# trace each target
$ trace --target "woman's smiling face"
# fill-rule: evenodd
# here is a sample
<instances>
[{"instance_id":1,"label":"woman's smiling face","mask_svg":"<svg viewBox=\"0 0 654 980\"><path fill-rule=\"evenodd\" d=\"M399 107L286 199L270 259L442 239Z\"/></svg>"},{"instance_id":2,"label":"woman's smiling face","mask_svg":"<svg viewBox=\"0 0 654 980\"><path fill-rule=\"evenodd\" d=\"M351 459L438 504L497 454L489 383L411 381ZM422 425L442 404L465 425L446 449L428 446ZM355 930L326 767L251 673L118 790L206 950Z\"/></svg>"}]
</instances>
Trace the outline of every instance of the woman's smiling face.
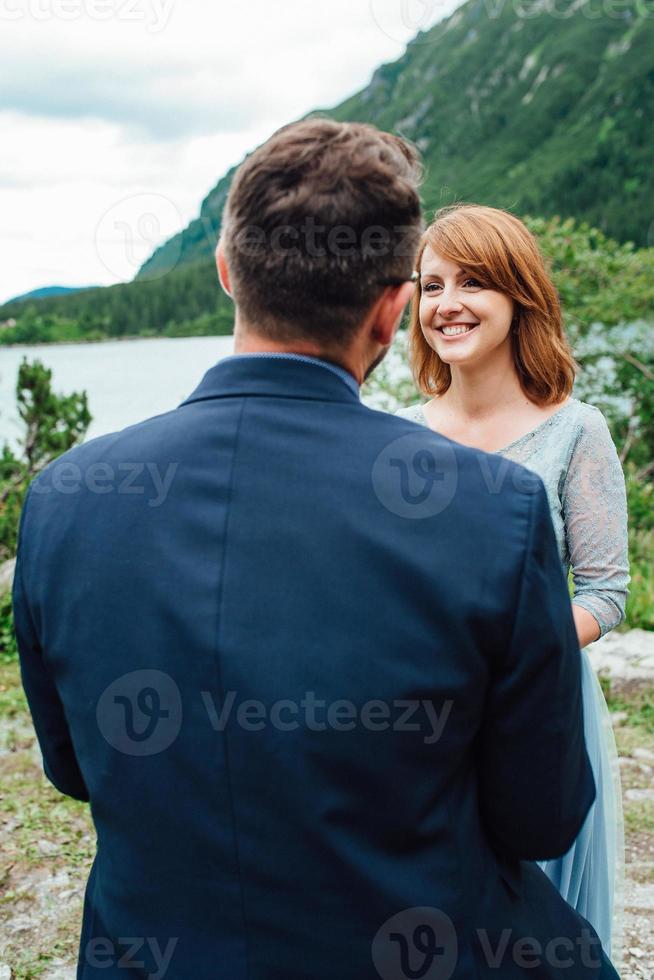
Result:
<instances>
[{"instance_id":1,"label":"woman's smiling face","mask_svg":"<svg viewBox=\"0 0 654 980\"><path fill-rule=\"evenodd\" d=\"M514 314L514 303L510 297L483 284L473 274L440 255L427 245L423 254L420 271L421 295L419 312L421 329L427 342L441 360L449 364L463 364L480 363L503 348L511 346L510 332Z\"/></svg>"}]
</instances>

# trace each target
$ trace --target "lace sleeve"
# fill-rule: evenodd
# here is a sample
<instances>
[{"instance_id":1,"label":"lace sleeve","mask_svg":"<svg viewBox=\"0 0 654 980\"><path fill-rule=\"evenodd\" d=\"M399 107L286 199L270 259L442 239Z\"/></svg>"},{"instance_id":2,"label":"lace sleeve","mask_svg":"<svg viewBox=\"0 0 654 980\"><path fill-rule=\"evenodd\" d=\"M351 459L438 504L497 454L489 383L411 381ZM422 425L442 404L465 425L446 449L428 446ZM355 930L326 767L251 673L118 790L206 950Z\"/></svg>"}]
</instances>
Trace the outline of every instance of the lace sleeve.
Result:
<instances>
[{"instance_id":1,"label":"lace sleeve","mask_svg":"<svg viewBox=\"0 0 654 980\"><path fill-rule=\"evenodd\" d=\"M607 423L599 410L589 407L572 453L563 489L562 508L566 538L574 582L573 603L586 609L599 623L601 637L624 621L629 578L626 492L623 471Z\"/></svg>"}]
</instances>

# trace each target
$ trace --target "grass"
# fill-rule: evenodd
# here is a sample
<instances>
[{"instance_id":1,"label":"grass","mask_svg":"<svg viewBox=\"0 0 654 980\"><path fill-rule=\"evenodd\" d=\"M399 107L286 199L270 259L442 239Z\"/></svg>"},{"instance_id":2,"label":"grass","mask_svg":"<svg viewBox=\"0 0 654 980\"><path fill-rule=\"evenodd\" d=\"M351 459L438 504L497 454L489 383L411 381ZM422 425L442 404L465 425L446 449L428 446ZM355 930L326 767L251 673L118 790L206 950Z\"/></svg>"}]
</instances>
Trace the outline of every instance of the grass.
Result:
<instances>
[{"instance_id":1,"label":"grass","mask_svg":"<svg viewBox=\"0 0 654 980\"><path fill-rule=\"evenodd\" d=\"M600 681L611 713L626 713L628 726L641 729L649 735L654 736L654 687L648 688L639 688L630 693L620 692L613 693L609 680L601 676Z\"/></svg>"},{"instance_id":2,"label":"grass","mask_svg":"<svg viewBox=\"0 0 654 980\"><path fill-rule=\"evenodd\" d=\"M601 676L600 681L611 712L627 715L624 724L616 729L616 738L620 758L628 764L621 766L621 777L623 786L625 830L628 839L639 834L651 835L654 844L654 802L647 800L633 800L627 798L627 792L632 789L650 790L654 784L654 688L638 688L631 692L613 692L607 678ZM649 871L648 879L654 881L654 868ZM638 749L648 754L645 758L638 756Z\"/></svg>"},{"instance_id":3,"label":"grass","mask_svg":"<svg viewBox=\"0 0 654 980\"><path fill-rule=\"evenodd\" d=\"M652 562L652 556L654 552L654 532L650 531L630 534L630 569L631 579L626 613L628 622L631 626L649 630L654 630L654 566Z\"/></svg>"},{"instance_id":4,"label":"grass","mask_svg":"<svg viewBox=\"0 0 654 980\"><path fill-rule=\"evenodd\" d=\"M70 964L76 961L81 915L81 896L95 850L95 838L88 807L60 795L44 777L22 686L17 662L0 664L0 820L2 827L0 842L0 937L0 962L11 965L13 980L33 980L58 963Z\"/></svg>"},{"instance_id":5,"label":"grass","mask_svg":"<svg viewBox=\"0 0 654 980\"><path fill-rule=\"evenodd\" d=\"M624 811L625 835L641 833L654 835L654 808L650 802L639 802L633 801L626 804ZM650 872L649 881L654 882L654 872Z\"/></svg>"},{"instance_id":6,"label":"grass","mask_svg":"<svg viewBox=\"0 0 654 980\"><path fill-rule=\"evenodd\" d=\"M0 596L0 663L11 663L17 656L17 648L13 622L12 603L11 593L8 592Z\"/></svg>"}]
</instances>

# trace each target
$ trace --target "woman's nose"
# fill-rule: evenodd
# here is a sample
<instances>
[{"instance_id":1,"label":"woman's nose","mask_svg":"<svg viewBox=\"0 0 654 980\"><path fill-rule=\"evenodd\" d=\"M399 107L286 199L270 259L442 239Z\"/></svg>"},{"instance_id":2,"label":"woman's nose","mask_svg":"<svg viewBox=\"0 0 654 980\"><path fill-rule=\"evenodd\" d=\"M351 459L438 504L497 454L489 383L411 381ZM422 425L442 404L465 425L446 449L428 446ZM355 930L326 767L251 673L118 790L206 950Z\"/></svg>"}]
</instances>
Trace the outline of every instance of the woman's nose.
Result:
<instances>
[{"instance_id":1,"label":"woman's nose","mask_svg":"<svg viewBox=\"0 0 654 980\"><path fill-rule=\"evenodd\" d=\"M462 308L462 304L458 297L456 289L449 290L445 287L438 302L438 312L445 316L451 313L460 312Z\"/></svg>"}]
</instances>

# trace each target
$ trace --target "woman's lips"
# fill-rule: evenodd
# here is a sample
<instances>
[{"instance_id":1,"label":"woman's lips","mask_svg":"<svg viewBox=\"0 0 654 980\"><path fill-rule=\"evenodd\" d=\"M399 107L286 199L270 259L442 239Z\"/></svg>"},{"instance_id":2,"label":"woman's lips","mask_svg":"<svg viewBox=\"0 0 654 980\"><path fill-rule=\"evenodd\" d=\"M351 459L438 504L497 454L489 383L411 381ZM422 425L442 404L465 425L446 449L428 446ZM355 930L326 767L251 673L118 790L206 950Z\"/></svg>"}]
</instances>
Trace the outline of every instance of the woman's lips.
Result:
<instances>
[{"instance_id":1,"label":"woman's lips","mask_svg":"<svg viewBox=\"0 0 654 980\"><path fill-rule=\"evenodd\" d=\"M436 328L437 330L445 340L458 340L471 334L480 324L467 324L469 323L454 324L454 323L441 326ZM452 327L468 327L465 331L450 335L443 333L443 326Z\"/></svg>"}]
</instances>

